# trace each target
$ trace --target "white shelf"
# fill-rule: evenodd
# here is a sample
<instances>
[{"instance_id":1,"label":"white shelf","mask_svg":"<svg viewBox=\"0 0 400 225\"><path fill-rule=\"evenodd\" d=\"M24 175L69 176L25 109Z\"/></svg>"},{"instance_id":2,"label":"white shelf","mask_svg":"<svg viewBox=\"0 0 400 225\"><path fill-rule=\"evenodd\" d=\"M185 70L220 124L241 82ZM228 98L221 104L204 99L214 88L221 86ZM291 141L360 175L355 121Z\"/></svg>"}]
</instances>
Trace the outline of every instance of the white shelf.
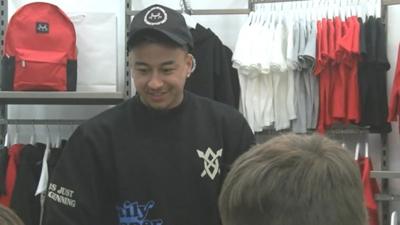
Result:
<instances>
[{"instance_id":1,"label":"white shelf","mask_svg":"<svg viewBox=\"0 0 400 225\"><path fill-rule=\"evenodd\" d=\"M400 201L400 195L384 194L376 194L374 197L376 201Z\"/></svg>"},{"instance_id":2,"label":"white shelf","mask_svg":"<svg viewBox=\"0 0 400 225\"><path fill-rule=\"evenodd\" d=\"M123 92L34 92L30 91L25 92L11 91L0 91L0 105L9 104L44 104L67 105L115 105L125 100Z\"/></svg>"},{"instance_id":3,"label":"white shelf","mask_svg":"<svg viewBox=\"0 0 400 225\"><path fill-rule=\"evenodd\" d=\"M374 178L384 178L382 179L386 178L390 179L391 178L400 178L400 171L371 171L370 176Z\"/></svg>"}]
</instances>

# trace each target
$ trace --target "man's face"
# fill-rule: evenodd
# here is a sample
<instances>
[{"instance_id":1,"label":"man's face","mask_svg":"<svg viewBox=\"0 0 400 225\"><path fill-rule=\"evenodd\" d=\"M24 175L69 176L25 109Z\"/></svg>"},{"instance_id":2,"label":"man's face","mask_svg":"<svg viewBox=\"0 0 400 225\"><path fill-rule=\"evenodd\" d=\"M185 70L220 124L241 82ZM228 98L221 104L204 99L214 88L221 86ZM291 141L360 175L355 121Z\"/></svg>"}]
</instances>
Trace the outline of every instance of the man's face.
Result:
<instances>
[{"instance_id":1,"label":"man's face","mask_svg":"<svg viewBox=\"0 0 400 225\"><path fill-rule=\"evenodd\" d=\"M176 107L182 102L185 82L187 77L191 70L192 62L192 56L180 48L171 47L158 44L144 44L136 47L130 52L130 63L133 78L136 89L140 96L141 101L146 105L152 108L162 110L170 109Z\"/></svg>"}]
</instances>

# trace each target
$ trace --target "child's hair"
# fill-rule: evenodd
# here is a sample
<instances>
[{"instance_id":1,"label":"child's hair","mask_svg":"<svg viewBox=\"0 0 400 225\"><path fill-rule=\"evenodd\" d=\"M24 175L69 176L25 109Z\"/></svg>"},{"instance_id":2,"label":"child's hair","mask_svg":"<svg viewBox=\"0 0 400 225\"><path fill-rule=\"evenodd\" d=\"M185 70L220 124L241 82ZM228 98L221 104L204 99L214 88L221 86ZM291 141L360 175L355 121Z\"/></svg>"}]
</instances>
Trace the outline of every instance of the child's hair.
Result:
<instances>
[{"instance_id":1,"label":"child's hair","mask_svg":"<svg viewBox=\"0 0 400 225\"><path fill-rule=\"evenodd\" d=\"M24 224L20 218L10 209L0 204L0 224L3 225L24 225Z\"/></svg>"}]
</instances>

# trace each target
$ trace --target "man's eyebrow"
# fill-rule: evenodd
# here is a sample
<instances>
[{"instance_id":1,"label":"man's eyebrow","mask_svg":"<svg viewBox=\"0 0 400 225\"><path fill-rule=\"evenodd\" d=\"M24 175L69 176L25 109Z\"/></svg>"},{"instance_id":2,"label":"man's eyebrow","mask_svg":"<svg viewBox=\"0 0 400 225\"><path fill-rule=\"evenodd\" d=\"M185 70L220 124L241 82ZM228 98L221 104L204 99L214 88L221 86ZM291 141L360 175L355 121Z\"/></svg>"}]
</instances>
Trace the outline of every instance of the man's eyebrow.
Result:
<instances>
[{"instance_id":1,"label":"man's eyebrow","mask_svg":"<svg viewBox=\"0 0 400 225\"><path fill-rule=\"evenodd\" d=\"M162 66L166 66L175 64L175 61L173 60L169 60L171 61L167 61L161 64Z\"/></svg>"},{"instance_id":2,"label":"man's eyebrow","mask_svg":"<svg viewBox=\"0 0 400 225\"><path fill-rule=\"evenodd\" d=\"M136 66L148 66L148 64L143 62L138 61L133 64Z\"/></svg>"},{"instance_id":3,"label":"man's eyebrow","mask_svg":"<svg viewBox=\"0 0 400 225\"><path fill-rule=\"evenodd\" d=\"M168 61L164 62L160 65L162 66L166 66L175 64L175 61L173 60ZM138 61L133 64L136 66L149 66L147 63L139 61Z\"/></svg>"}]
</instances>

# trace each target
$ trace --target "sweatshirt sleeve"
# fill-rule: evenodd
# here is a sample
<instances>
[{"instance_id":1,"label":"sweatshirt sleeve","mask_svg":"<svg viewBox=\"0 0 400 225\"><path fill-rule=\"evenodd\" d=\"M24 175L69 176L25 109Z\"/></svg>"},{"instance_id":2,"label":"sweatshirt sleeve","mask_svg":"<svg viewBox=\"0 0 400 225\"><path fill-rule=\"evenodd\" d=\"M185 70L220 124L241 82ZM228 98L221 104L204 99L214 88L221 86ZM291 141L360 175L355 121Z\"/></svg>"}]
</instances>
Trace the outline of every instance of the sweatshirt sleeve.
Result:
<instances>
[{"instance_id":1,"label":"sweatshirt sleeve","mask_svg":"<svg viewBox=\"0 0 400 225\"><path fill-rule=\"evenodd\" d=\"M226 175L229 171L232 164L238 157L246 151L250 149L256 143L254 134L251 129L247 122L241 114L237 112L237 117L231 118L226 121L228 125L226 131L224 143L224 149L225 153L223 157L222 167L221 170L221 174L224 179Z\"/></svg>"},{"instance_id":2,"label":"sweatshirt sleeve","mask_svg":"<svg viewBox=\"0 0 400 225\"><path fill-rule=\"evenodd\" d=\"M43 221L44 225L74 225L103 224L116 224L114 220L118 217L112 213L116 211L114 206L110 204L112 191L108 190L108 184L112 181L106 181L107 174L103 160L104 156L99 155L101 150L107 146L102 146L101 137L96 138L96 142L87 134L93 132L85 132L80 126L74 133L69 140L54 170L49 183L45 204L45 209Z\"/></svg>"}]
</instances>

